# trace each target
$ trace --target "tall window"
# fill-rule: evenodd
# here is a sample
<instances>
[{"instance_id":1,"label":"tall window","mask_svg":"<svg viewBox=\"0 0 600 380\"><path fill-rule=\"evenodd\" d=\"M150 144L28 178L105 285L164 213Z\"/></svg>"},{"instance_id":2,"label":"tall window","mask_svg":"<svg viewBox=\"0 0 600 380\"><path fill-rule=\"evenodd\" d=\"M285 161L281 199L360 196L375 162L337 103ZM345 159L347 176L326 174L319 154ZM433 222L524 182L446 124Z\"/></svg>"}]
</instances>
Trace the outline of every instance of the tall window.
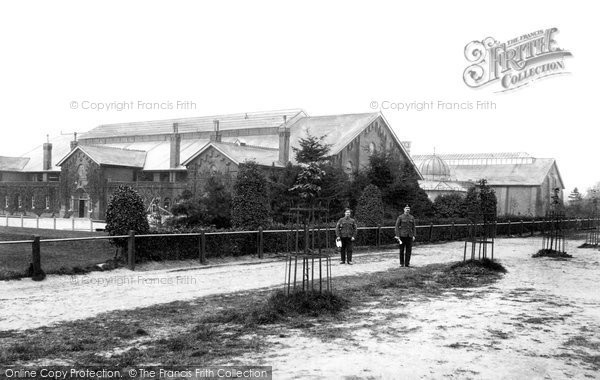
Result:
<instances>
[{"instance_id":1,"label":"tall window","mask_svg":"<svg viewBox=\"0 0 600 380\"><path fill-rule=\"evenodd\" d=\"M345 167L345 172L348 174L352 174L354 171L354 166L352 161L350 160L348 160Z\"/></svg>"},{"instance_id":2,"label":"tall window","mask_svg":"<svg viewBox=\"0 0 600 380\"><path fill-rule=\"evenodd\" d=\"M374 154L376 151L376 146L374 142L371 142L369 145L369 152L370 154Z\"/></svg>"}]
</instances>

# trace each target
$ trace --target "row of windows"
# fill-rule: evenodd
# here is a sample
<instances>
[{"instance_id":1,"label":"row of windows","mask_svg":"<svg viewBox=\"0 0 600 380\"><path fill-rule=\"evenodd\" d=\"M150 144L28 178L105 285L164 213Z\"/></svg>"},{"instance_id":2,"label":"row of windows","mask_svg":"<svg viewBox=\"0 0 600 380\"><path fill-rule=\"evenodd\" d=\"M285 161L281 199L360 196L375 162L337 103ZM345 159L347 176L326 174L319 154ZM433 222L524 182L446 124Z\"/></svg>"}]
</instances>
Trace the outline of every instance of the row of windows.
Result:
<instances>
[{"instance_id":1,"label":"row of windows","mask_svg":"<svg viewBox=\"0 0 600 380\"><path fill-rule=\"evenodd\" d=\"M136 176L136 180L142 182L170 182L170 172L159 172L155 173L151 172L138 172ZM175 172L175 182L185 182L187 179L187 172ZM158 175L155 181L155 174Z\"/></svg>"},{"instance_id":2,"label":"row of windows","mask_svg":"<svg viewBox=\"0 0 600 380\"><path fill-rule=\"evenodd\" d=\"M23 197L20 195L18 195L17 200L18 208L23 208ZM48 209L50 208L50 197L46 195L45 200L45 208ZM10 200L9 196L5 196L5 208L9 209L10 205ZM35 197L31 197L31 209L35 209L35 201L36 201Z\"/></svg>"},{"instance_id":3,"label":"row of windows","mask_svg":"<svg viewBox=\"0 0 600 380\"><path fill-rule=\"evenodd\" d=\"M59 173L48 173L47 176L47 181L50 182L57 182L60 180ZM38 173L34 174L32 179L33 181L42 182L44 181L44 174L42 173Z\"/></svg>"}]
</instances>

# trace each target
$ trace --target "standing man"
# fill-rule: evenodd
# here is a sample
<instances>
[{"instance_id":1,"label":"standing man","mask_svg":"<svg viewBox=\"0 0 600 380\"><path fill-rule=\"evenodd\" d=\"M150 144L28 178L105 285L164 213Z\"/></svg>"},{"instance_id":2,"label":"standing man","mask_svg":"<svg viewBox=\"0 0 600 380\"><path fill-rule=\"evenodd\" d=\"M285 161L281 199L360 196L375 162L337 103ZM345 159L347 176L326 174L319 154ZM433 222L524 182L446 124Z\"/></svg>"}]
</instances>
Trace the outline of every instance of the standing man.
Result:
<instances>
[{"instance_id":1,"label":"standing man","mask_svg":"<svg viewBox=\"0 0 600 380\"><path fill-rule=\"evenodd\" d=\"M351 211L348 207L345 211L345 216L339 219L336 225L336 238L341 240L341 264L345 264L346 262L350 265L352 265L352 246L356 236L357 230L357 224L355 220L350 217Z\"/></svg>"},{"instance_id":2,"label":"standing man","mask_svg":"<svg viewBox=\"0 0 600 380\"><path fill-rule=\"evenodd\" d=\"M399 216L395 225L395 235L400 245L400 266L404 266L409 267L412 248L412 244L416 237L416 227L415 218L410 213L410 208L407 204L404 209L404 213Z\"/></svg>"}]
</instances>

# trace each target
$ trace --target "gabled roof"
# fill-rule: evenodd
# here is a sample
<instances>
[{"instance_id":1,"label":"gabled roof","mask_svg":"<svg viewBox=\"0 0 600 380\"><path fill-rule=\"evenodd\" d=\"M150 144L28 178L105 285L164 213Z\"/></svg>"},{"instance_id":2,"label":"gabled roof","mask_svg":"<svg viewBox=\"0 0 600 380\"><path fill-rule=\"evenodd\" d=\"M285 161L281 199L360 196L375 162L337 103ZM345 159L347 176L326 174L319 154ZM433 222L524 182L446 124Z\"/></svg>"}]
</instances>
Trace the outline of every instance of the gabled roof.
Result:
<instances>
[{"instance_id":1,"label":"gabled roof","mask_svg":"<svg viewBox=\"0 0 600 380\"><path fill-rule=\"evenodd\" d=\"M331 154L337 154L355 138L372 122L381 115L378 113L363 113L359 114L331 115L326 116L304 117L300 119L290 126L290 146L295 147L299 147L299 139L307 137L308 133L317 136L326 136L325 142L331 144Z\"/></svg>"},{"instance_id":2,"label":"gabled roof","mask_svg":"<svg viewBox=\"0 0 600 380\"><path fill-rule=\"evenodd\" d=\"M92 159L96 164L101 165L119 166L130 167L143 168L145 163L146 153L145 151L131 150L102 146L78 146L56 164L60 166L71 156L77 151L81 151Z\"/></svg>"},{"instance_id":3,"label":"gabled roof","mask_svg":"<svg viewBox=\"0 0 600 380\"><path fill-rule=\"evenodd\" d=\"M30 159L27 157L12 157L0 156L0 171L22 171L25 166L26 166Z\"/></svg>"},{"instance_id":4,"label":"gabled roof","mask_svg":"<svg viewBox=\"0 0 600 380\"><path fill-rule=\"evenodd\" d=\"M332 144L330 153L333 155L337 154L343 149L374 121L380 117L387 127L397 144L397 145L412 164L420 179L424 179L423 178L412 158L385 118L382 113L368 113L304 117L300 119L290 126L290 146L298 148L300 139L307 137L309 130L311 135L320 136L326 135L325 143ZM290 152L290 158L292 162L295 162L292 152Z\"/></svg>"},{"instance_id":5,"label":"gabled roof","mask_svg":"<svg viewBox=\"0 0 600 380\"><path fill-rule=\"evenodd\" d=\"M535 158L532 164L506 164L484 165L464 165L450 166L455 178L460 181L475 181L485 178L490 185L507 185L538 186L542 184L552 168L555 166L555 160L551 159ZM557 168L556 169L559 177L561 188L565 188Z\"/></svg>"},{"instance_id":6,"label":"gabled roof","mask_svg":"<svg viewBox=\"0 0 600 380\"><path fill-rule=\"evenodd\" d=\"M95 138L100 138L118 136L147 135L169 134L173 132L173 124L178 123L178 133L195 132L211 132L214 128L213 120L219 120L219 130L240 129L271 127L278 127L284 123L284 116L287 118L288 122L294 118L300 116L306 116L306 113L300 109L290 109L277 111L231 114L161 120L110 124L101 125L80 136L80 140Z\"/></svg>"},{"instance_id":7,"label":"gabled roof","mask_svg":"<svg viewBox=\"0 0 600 380\"><path fill-rule=\"evenodd\" d=\"M215 148L232 161L237 164L243 163L245 161L255 161L258 165L269 166L284 167L279 161L279 153L277 149L266 148L251 146L242 146L231 143L227 143L209 142L196 153L181 164L187 166L195 159L211 147Z\"/></svg>"}]
</instances>

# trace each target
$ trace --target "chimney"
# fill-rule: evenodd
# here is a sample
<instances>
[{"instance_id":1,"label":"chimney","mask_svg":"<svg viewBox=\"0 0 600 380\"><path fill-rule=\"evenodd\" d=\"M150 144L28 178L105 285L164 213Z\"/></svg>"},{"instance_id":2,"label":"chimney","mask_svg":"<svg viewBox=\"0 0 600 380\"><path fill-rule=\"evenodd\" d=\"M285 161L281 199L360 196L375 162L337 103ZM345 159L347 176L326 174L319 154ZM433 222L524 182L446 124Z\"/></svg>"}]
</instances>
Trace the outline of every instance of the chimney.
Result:
<instances>
[{"instance_id":1,"label":"chimney","mask_svg":"<svg viewBox=\"0 0 600 380\"><path fill-rule=\"evenodd\" d=\"M170 138L170 168L176 168L180 166L180 154L181 136L178 131L178 123L173 123L173 132Z\"/></svg>"},{"instance_id":2,"label":"chimney","mask_svg":"<svg viewBox=\"0 0 600 380\"><path fill-rule=\"evenodd\" d=\"M49 170L51 170L52 166L52 145L49 141L49 137L47 134L47 142L43 144L43 169L44 171Z\"/></svg>"},{"instance_id":3,"label":"chimney","mask_svg":"<svg viewBox=\"0 0 600 380\"><path fill-rule=\"evenodd\" d=\"M279 127L278 133L279 137L279 162L285 166L289 161L290 145L290 131L286 124L287 122L287 118L285 115L283 116L284 124Z\"/></svg>"},{"instance_id":4,"label":"chimney","mask_svg":"<svg viewBox=\"0 0 600 380\"><path fill-rule=\"evenodd\" d=\"M210 141L217 142L221 143L220 142L222 141L219 124L219 120L215 120L217 119L213 120L214 128L214 132L210 137Z\"/></svg>"},{"instance_id":5,"label":"chimney","mask_svg":"<svg viewBox=\"0 0 600 380\"><path fill-rule=\"evenodd\" d=\"M74 148L78 146L77 136L77 132L74 132L74 140L70 142L70 146L71 150L76 149Z\"/></svg>"},{"instance_id":6,"label":"chimney","mask_svg":"<svg viewBox=\"0 0 600 380\"><path fill-rule=\"evenodd\" d=\"M410 156L411 145L411 141L402 141L401 143L405 149L408 155Z\"/></svg>"}]
</instances>

